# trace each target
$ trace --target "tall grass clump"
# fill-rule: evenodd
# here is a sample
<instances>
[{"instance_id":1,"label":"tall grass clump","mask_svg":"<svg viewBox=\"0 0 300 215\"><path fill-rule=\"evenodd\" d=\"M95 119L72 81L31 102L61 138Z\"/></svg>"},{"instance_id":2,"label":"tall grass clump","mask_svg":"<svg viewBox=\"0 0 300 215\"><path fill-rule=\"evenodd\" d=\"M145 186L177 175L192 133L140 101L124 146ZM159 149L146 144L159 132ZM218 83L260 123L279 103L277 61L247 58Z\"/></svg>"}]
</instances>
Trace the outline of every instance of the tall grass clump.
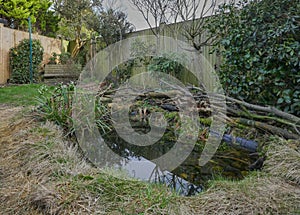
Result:
<instances>
[{"instance_id":1,"label":"tall grass clump","mask_svg":"<svg viewBox=\"0 0 300 215\"><path fill-rule=\"evenodd\" d=\"M38 112L42 119L54 122L58 125L62 127L65 132L69 135L74 135L74 121L72 117L72 111L73 109L72 104L76 89L75 83L71 82L68 84L61 84L57 86L54 90L49 90L49 87L43 86L38 90L39 94L37 98L38 108L37 107ZM100 101L98 98L95 98L95 107L94 109L96 117L94 122L102 132L106 133L105 132L110 130L108 123L109 118L108 113L109 109L104 105Z\"/></svg>"},{"instance_id":2,"label":"tall grass clump","mask_svg":"<svg viewBox=\"0 0 300 215\"><path fill-rule=\"evenodd\" d=\"M56 87L52 92L49 92L49 88L46 86L42 86L38 91L40 95L36 98L38 105L38 109L37 107L38 112L42 119L55 122L55 123L63 128L68 134L73 133L72 107L72 101L74 93L75 86L72 82L67 85L61 84Z\"/></svg>"}]
</instances>

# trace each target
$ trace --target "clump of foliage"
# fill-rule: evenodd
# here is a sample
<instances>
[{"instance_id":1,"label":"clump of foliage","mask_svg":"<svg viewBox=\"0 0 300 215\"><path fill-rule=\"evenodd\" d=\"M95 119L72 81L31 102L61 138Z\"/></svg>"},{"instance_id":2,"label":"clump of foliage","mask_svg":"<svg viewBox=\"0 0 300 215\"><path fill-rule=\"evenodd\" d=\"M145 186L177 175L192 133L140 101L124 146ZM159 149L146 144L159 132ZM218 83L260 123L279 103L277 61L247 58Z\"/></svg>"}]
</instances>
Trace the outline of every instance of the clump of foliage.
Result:
<instances>
[{"instance_id":1,"label":"clump of foliage","mask_svg":"<svg viewBox=\"0 0 300 215\"><path fill-rule=\"evenodd\" d=\"M52 121L60 126L68 133L73 133L72 106L72 102L75 86L72 82L67 85L59 84L55 89L50 92L48 87L42 86L39 90L39 95L36 99L38 104L38 111L41 115L41 117L47 120Z\"/></svg>"},{"instance_id":2,"label":"clump of foliage","mask_svg":"<svg viewBox=\"0 0 300 215\"><path fill-rule=\"evenodd\" d=\"M180 62L180 58L183 56L179 56L173 53L169 54L165 54L160 56L157 56L153 57L148 67L148 69L152 71L156 71L160 72L174 75L179 74L184 71L184 67Z\"/></svg>"},{"instance_id":3,"label":"clump of foliage","mask_svg":"<svg viewBox=\"0 0 300 215\"><path fill-rule=\"evenodd\" d=\"M25 39L20 42L18 46L10 49L10 59L11 77L10 82L19 84L30 83L30 51L29 46L30 48L30 41L27 39ZM41 63L43 59L43 56L44 50L39 40L32 40L32 58L33 80L37 81L39 69Z\"/></svg>"},{"instance_id":4,"label":"clump of foliage","mask_svg":"<svg viewBox=\"0 0 300 215\"><path fill-rule=\"evenodd\" d=\"M95 29L102 37L103 42L107 45L105 46L107 46L116 42L123 39L124 38L126 33L130 33L134 30L134 26L127 20L127 16L123 11L112 9L114 8L110 8L101 12L98 18L100 24L97 25Z\"/></svg>"},{"instance_id":5,"label":"clump of foliage","mask_svg":"<svg viewBox=\"0 0 300 215\"><path fill-rule=\"evenodd\" d=\"M151 55L155 53L155 49L152 48L155 47L155 44L150 43L146 43L146 42L138 38L135 38L133 42L130 47L130 56L133 58L138 58L142 56Z\"/></svg>"},{"instance_id":6,"label":"clump of foliage","mask_svg":"<svg viewBox=\"0 0 300 215\"><path fill-rule=\"evenodd\" d=\"M54 11L50 10L45 11L40 11L37 16L38 18L34 24L34 31L36 31L40 34L46 36L55 38L59 29L59 25L58 24L60 21L60 17L56 15Z\"/></svg>"},{"instance_id":7,"label":"clump of foliage","mask_svg":"<svg viewBox=\"0 0 300 215\"><path fill-rule=\"evenodd\" d=\"M28 26L28 18L30 16L33 28L33 31L38 32L43 35L55 37L55 33L57 32L58 28L58 23L60 19L55 13L55 12L49 9L52 4L52 0L0 0L0 17L7 20L7 26L16 29L27 30Z\"/></svg>"},{"instance_id":8,"label":"clump of foliage","mask_svg":"<svg viewBox=\"0 0 300 215\"><path fill-rule=\"evenodd\" d=\"M64 85L66 84L61 84L52 89L48 87L43 85L38 91L40 95L36 98L38 107L37 109L42 119L48 120L53 122L62 127L67 134L74 135L74 121L72 117L73 100L76 86L73 82L68 83L70 84ZM107 120L106 116L108 111L107 107L102 104L97 97L95 108L95 114L96 118L94 124L95 122L100 129L105 132L111 130L107 124Z\"/></svg>"},{"instance_id":9,"label":"clump of foliage","mask_svg":"<svg viewBox=\"0 0 300 215\"><path fill-rule=\"evenodd\" d=\"M157 72L168 74L176 78L181 82L188 84L198 85L197 78L182 64L188 59L184 54L180 54L173 52L158 54L156 52L154 44L148 43L139 39L135 39L130 48L130 55L132 58L133 65L131 65L130 69L135 66L146 66L148 71L150 71L153 75Z\"/></svg>"},{"instance_id":10,"label":"clump of foliage","mask_svg":"<svg viewBox=\"0 0 300 215\"><path fill-rule=\"evenodd\" d=\"M258 104L275 106L284 111L299 115L300 111L300 24L300 5L299 1L293 0L274 0L250 1L244 0L237 5L233 3L221 6L219 11L220 15L213 17L208 27L212 35L218 35L217 45L223 47L220 49L223 60L219 73L222 82L225 89L229 95Z\"/></svg>"},{"instance_id":11,"label":"clump of foliage","mask_svg":"<svg viewBox=\"0 0 300 215\"><path fill-rule=\"evenodd\" d=\"M148 70L155 73L155 71L163 73L168 74L179 80L181 82L185 84L189 84L193 85L198 86L198 80L194 75L194 74L187 69L182 63L186 58L187 57L182 54L172 53L166 53L164 54L152 57L147 66L148 66Z\"/></svg>"}]
</instances>

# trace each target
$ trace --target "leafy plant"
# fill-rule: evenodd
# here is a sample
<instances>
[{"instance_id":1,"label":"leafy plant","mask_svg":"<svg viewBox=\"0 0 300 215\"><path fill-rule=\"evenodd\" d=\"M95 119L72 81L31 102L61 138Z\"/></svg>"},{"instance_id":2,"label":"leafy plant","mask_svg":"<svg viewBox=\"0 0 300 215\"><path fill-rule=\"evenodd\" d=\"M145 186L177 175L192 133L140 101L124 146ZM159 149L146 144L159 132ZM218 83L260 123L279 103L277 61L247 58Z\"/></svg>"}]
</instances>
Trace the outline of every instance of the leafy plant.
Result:
<instances>
[{"instance_id":1,"label":"leafy plant","mask_svg":"<svg viewBox=\"0 0 300 215\"><path fill-rule=\"evenodd\" d=\"M150 64L149 63L151 57L149 57L155 53L155 51L153 48L155 45L151 43L148 43L136 37L130 47L130 56L134 59L134 63ZM148 57L145 57L146 56Z\"/></svg>"},{"instance_id":2,"label":"leafy plant","mask_svg":"<svg viewBox=\"0 0 300 215\"><path fill-rule=\"evenodd\" d=\"M71 58L71 54L68 52L64 52L66 53L61 53L59 56L60 63L62 64L66 64L73 63L73 59Z\"/></svg>"},{"instance_id":3,"label":"leafy plant","mask_svg":"<svg viewBox=\"0 0 300 215\"><path fill-rule=\"evenodd\" d=\"M54 51L49 59L48 65L49 64L57 64L58 62L58 54L55 52Z\"/></svg>"},{"instance_id":4,"label":"leafy plant","mask_svg":"<svg viewBox=\"0 0 300 215\"><path fill-rule=\"evenodd\" d=\"M10 57L11 77L10 82L19 84L30 83L30 69L29 71L30 65L30 41L27 39L25 39L20 42L18 46L10 49ZM32 40L32 61L33 77L34 81L37 81L38 74L40 65L43 59L43 54L44 50L39 40Z\"/></svg>"},{"instance_id":5,"label":"leafy plant","mask_svg":"<svg viewBox=\"0 0 300 215\"><path fill-rule=\"evenodd\" d=\"M194 75L194 74L187 69L182 63L186 58L186 56L182 54L172 53L166 53L161 55L153 57L152 57L147 66L149 71L154 72L155 75L155 71L168 74L179 80L181 82L185 84L189 84L193 85L198 86L198 80Z\"/></svg>"},{"instance_id":6,"label":"leafy plant","mask_svg":"<svg viewBox=\"0 0 300 215\"><path fill-rule=\"evenodd\" d=\"M50 93L48 86L42 86L38 91L39 95L36 99L38 103L38 111L44 119L55 122L56 124L60 125L63 129L69 133L73 133L72 107L72 102L75 86L73 82L68 85L64 85L62 84L58 86Z\"/></svg>"},{"instance_id":7,"label":"leafy plant","mask_svg":"<svg viewBox=\"0 0 300 215\"><path fill-rule=\"evenodd\" d=\"M275 106L284 111L300 115L300 60L300 5L299 1L291 0L278 0L248 1L244 0L236 4L223 5L219 10L219 16L214 16L207 26L211 34L220 36L215 46L221 53L223 60L219 73L224 88L229 95L258 104Z\"/></svg>"}]
</instances>

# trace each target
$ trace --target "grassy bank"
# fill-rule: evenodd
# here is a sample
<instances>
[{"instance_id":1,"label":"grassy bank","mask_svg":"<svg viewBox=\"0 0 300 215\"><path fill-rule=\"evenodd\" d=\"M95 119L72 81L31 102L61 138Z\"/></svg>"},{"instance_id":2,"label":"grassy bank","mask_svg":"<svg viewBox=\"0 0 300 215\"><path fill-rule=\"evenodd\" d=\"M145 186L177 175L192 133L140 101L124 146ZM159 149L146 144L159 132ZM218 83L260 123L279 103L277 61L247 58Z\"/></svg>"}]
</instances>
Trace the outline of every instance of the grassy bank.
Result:
<instances>
[{"instance_id":1,"label":"grassy bank","mask_svg":"<svg viewBox=\"0 0 300 215\"><path fill-rule=\"evenodd\" d=\"M0 202L0 210L6 214L132 214L242 214L295 214L299 212L300 191L297 168L298 162L294 160L299 158L300 142L293 142L292 145L297 148L290 148L289 143L278 138L272 139L273 144L279 143L292 150L294 163L289 160L278 160L278 147L270 149L270 155L262 172L254 172L243 180L239 181L234 181L223 179L217 179L209 182L207 189L199 195L191 197L181 197L172 192L162 185L151 184L135 180L120 179L122 173L109 170L97 169L84 159L75 143L65 138L60 128L52 123L42 123L27 117L7 121L5 133L3 121L0 126L1 133L0 168L1 175ZM284 167L294 165L294 171L290 172ZM5 115L13 114L16 108L11 108ZM281 167L280 176L275 169Z\"/></svg>"}]
</instances>

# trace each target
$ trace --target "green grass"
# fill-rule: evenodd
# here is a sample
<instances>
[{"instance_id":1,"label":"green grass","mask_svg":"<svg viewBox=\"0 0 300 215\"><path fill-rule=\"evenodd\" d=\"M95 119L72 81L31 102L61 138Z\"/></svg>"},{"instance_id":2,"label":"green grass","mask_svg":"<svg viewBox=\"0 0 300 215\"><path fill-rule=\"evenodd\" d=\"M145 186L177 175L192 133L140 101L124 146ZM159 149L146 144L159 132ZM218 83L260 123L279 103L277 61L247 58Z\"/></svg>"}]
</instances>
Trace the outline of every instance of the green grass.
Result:
<instances>
[{"instance_id":1,"label":"green grass","mask_svg":"<svg viewBox=\"0 0 300 215\"><path fill-rule=\"evenodd\" d=\"M37 96L39 95L38 90L42 85L43 84L25 84L27 85L9 86L1 87L0 90L0 104L5 104L17 106L29 106L37 104L36 99Z\"/></svg>"}]
</instances>

